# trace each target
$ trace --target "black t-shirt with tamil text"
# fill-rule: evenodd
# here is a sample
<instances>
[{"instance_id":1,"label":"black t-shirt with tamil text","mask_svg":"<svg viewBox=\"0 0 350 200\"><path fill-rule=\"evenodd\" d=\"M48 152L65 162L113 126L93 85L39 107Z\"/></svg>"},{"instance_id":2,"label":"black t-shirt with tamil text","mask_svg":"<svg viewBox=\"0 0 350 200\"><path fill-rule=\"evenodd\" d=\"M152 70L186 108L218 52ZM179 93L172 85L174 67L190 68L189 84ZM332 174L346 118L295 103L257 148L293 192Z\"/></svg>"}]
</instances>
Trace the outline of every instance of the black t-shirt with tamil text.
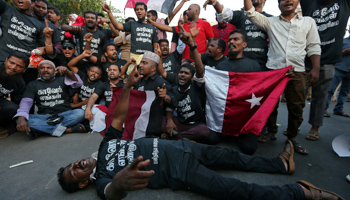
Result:
<instances>
[{"instance_id":1,"label":"black t-shirt with tamil text","mask_svg":"<svg viewBox=\"0 0 350 200\"><path fill-rule=\"evenodd\" d=\"M170 54L165 58L162 59L162 61L165 72L169 72L178 73L179 69L178 70L179 66L182 56L183 55L179 54L177 50L176 50Z\"/></svg>"},{"instance_id":2,"label":"black t-shirt with tamil text","mask_svg":"<svg viewBox=\"0 0 350 200\"><path fill-rule=\"evenodd\" d=\"M79 96L80 101L83 101L87 99L93 94L95 90L102 82L100 80L94 81L96 82L91 83L88 81L88 77L86 73L83 73L83 72L79 70L77 74L78 74L83 82L83 84L80 89Z\"/></svg>"},{"instance_id":3,"label":"black t-shirt with tamil text","mask_svg":"<svg viewBox=\"0 0 350 200\"><path fill-rule=\"evenodd\" d=\"M25 90L26 85L23 79L21 74L19 74L12 78L8 78L2 77L0 75L0 98L7 98L10 93L11 97L11 101L12 101L17 104L19 104L22 98L22 96ZM4 65L0 67L0 74L5 70L5 66Z\"/></svg>"},{"instance_id":4,"label":"black t-shirt with tamil text","mask_svg":"<svg viewBox=\"0 0 350 200\"><path fill-rule=\"evenodd\" d=\"M343 39L345 32L350 13L350 0L334 0L334 2L330 4L325 6L321 5L315 0L301 0L300 2L302 9L303 16L310 16L315 20L320 37L321 43L321 64L334 64L342 60L342 51ZM307 57L306 60L307 65L311 66L311 61L309 57Z\"/></svg>"},{"instance_id":5,"label":"black t-shirt with tamil text","mask_svg":"<svg viewBox=\"0 0 350 200\"><path fill-rule=\"evenodd\" d=\"M38 114L55 114L71 110L69 91L70 86L66 85L64 81L66 76L58 76L53 81L49 82L44 82L40 80L36 80L29 82L28 86L27 86L23 95L23 98L30 98L34 100L38 108Z\"/></svg>"},{"instance_id":6,"label":"black t-shirt with tamil text","mask_svg":"<svg viewBox=\"0 0 350 200\"><path fill-rule=\"evenodd\" d=\"M142 54L146 51L149 51L153 52L153 44L157 42L158 42L158 35L157 29L153 25L149 24L140 23L135 21L130 21L128 22L123 24L125 33L126 32L130 32L132 40L131 41L131 48L130 52L136 54Z\"/></svg>"},{"instance_id":7,"label":"black t-shirt with tamil text","mask_svg":"<svg viewBox=\"0 0 350 200\"><path fill-rule=\"evenodd\" d=\"M31 51L39 46L44 46L45 41L45 37L43 33L44 28L38 20L31 16L20 12L12 6L1 0L0 3L0 15L1 19L0 23L0 27L2 30L2 35L0 38L0 63L4 62L8 56L13 52L11 51L17 51L25 53L29 55Z\"/></svg>"},{"instance_id":8,"label":"black t-shirt with tamil text","mask_svg":"<svg viewBox=\"0 0 350 200\"><path fill-rule=\"evenodd\" d=\"M206 65L211 67L215 69L218 64L223 61L227 59L227 57L226 56L222 56L219 60L215 60L211 57L210 57L208 53L203 53L205 54L201 54L201 57L203 65Z\"/></svg>"},{"instance_id":9,"label":"black t-shirt with tamil text","mask_svg":"<svg viewBox=\"0 0 350 200\"><path fill-rule=\"evenodd\" d=\"M102 96L104 98L105 102L105 105L107 108L112 100L113 92L112 93L111 88L110 81L107 81L102 83L97 87L96 88L94 93L95 93L100 97ZM123 80L119 80L119 81L116 86L117 87L123 87L124 85L124 84Z\"/></svg>"},{"instance_id":10,"label":"black t-shirt with tamil text","mask_svg":"<svg viewBox=\"0 0 350 200\"><path fill-rule=\"evenodd\" d=\"M243 58L235 59L227 59L224 61L218 64L219 65L215 68L218 70L220 70L232 72L244 72L242 73L249 72L257 72L261 71L259 64L256 61L246 57L241 57Z\"/></svg>"},{"instance_id":11,"label":"black t-shirt with tamil text","mask_svg":"<svg viewBox=\"0 0 350 200\"><path fill-rule=\"evenodd\" d=\"M102 71L101 81L106 82L104 81L108 81L108 69L110 65L117 65L119 68L119 72L123 66L128 62L122 59L118 59L117 62L112 63L108 61L105 63L100 63L102 62L97 63L100 67Z\"/></svg>"}]
</instances>

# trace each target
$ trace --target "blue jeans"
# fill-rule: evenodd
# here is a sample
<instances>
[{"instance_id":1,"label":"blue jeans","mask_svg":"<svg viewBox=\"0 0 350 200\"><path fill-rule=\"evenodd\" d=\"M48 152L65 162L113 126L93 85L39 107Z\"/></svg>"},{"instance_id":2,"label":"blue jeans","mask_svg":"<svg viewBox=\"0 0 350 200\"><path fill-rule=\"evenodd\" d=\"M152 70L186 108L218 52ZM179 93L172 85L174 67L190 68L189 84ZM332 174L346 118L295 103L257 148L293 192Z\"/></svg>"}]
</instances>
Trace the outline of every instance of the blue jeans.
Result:
<instances>
[{"instance_id":1,"label":"blue jeans","mask_svg":"<svg viewBox=\"0 0 350 200\"><path fill-rule=\"evenodd\" d=\"M340 71L342 70L335 69L335 75L332 81L330 88L328 92L327 103L325 108L326 112L328 108L331 101L331 99L334 93L340 82L342 82L337 99L337 103L333 110L333 113L338 114L342 113L343 111L345 101L346 103L347 97L348 92L349 94L350 88L350 72Z\"/></svg>"},{"instance_id":2,"label":"blue jeans","mask_svg":"<svg viewBox=\"0 0 350 200\"><path fill-rule=\"evenodd\" d=\"M60 137L68 127L71 127L83 121L84 119L84 110L80 109L73 109L75 110L71 110L63 112L58 114L60 116L64 116L64 117L63 121L59 124L52 126L46 123L46 119L52 115L33 114L30 114L29 117L28 124L32 132L33 131L37 131L47 133L53 136Z\"/></svg>"}]
</instances>

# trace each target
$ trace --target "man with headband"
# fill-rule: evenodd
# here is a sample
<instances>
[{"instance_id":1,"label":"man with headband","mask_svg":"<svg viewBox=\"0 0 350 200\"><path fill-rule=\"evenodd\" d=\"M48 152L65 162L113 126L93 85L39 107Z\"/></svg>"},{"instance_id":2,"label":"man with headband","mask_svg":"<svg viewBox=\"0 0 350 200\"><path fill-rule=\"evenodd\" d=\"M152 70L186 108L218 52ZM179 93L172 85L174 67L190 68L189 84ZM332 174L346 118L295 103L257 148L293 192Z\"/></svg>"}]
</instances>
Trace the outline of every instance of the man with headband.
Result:
<instances>
[{"instance_id":1,"label":"man with headband","mask_svg":"<svg viewBox=\"0 0 350 200\"><path fill-rule=\"evenodd\" d=\"M56 68L55 64L47 59L39 63L38 68L39 78L29 83L25 90L16 115L17 120L17 130L19 131L26 132L30 139L36 139L39 133L45 133L53 136L60 137L63 133L80 132L85 132L84 125L78 124L84 120L84 111L81 109L72 110L70 104L69 88L77 88L82 85L82 81L79 76L70 71L65 67L60 66ZM38 114L29 114L29 109L33 106L34 100L38 109ZM55 73L62 76L55 77Z\"/></svg>"}]
</instances>

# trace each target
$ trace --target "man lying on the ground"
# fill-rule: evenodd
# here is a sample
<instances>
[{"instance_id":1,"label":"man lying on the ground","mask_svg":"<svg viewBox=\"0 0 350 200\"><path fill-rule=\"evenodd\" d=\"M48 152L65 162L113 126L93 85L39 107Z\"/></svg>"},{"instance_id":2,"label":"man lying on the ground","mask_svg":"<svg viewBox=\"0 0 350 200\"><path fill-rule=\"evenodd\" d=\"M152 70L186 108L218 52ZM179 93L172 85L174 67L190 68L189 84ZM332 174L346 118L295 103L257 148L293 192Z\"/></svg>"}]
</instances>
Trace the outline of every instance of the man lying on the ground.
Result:
<instances>
[{"instance_id":1,"label":"man lying on the ground","mask_svg":"<svg viewBox=\"0 0 350 200\"><path fill-rule=\"evenodd\" d=\"M84 120L84 111L81 109L72 110L69 101L70 101L69 88L79 88L82 84L80 77L69 70L65 67L60 66L56 68L53 62L47 60L43 60L38 64L39 79L30 82L26 88L19 106L17 113L14 117L18 117L17 126L18 131L26 132L30 140L38 138L38 133L46 133L59 138L63 133L80 132L85 132L84 125L78 124ZM38 109L38 114L29 114L29 110L35 102ZM55 74L59 74L62 76L55 77Z\"/></svg>"},{"instance_id":2,"label":"man lying on the ground","mask_svg":"<svg viewBox=\"0 0 350 200\"><path fill-rule=\"evenodd\" d=\"M29 57L22 53L17 52L13 52L6 60L3 65L0 65L0 138L6 138L9 134L9 129L13 129L15 132L15 127L16 125L12 117L17 113L18 105L22 98L22 96L26 86L21 74L25 72L29 63ZM11 101L6 100L10 94Z\"/></svg>"},{"instance_id":3,"label":"man lying on the ground","mask_svg":"<svg viewBox=\"0 0 350 200\"><path fill-rule=\"evenodd\" d=\"M292 174L295 169L293 158L294 152L292 143L288 140L283 152L277 157L271 159L260 157L245 155L229 149L190 142L186 139L179 141L160 140L156 138L142 138L135 140L121 140L123 126L128 110L130 91L131 87L143 76L133 69L125 85L114 113L113 120L100 146L97 160L90 158L79 160L58 171L58 180L62 188L70 193L86 187L91 182L90 178L95 179L98 195L104 199L121 199L125 197L128 191L139 189L146 187L153 188L170 188L176 190L189 190L217 198L228 199L312 199L311 195L322 195L323 199L343 199L337 194L319 189L305 181L299 181L295 184L289 184L282 186L263 186L245 183L233 178L223 177L206 167L224 167L239 170L272 173Z\"/></svg>"}]
</instances>

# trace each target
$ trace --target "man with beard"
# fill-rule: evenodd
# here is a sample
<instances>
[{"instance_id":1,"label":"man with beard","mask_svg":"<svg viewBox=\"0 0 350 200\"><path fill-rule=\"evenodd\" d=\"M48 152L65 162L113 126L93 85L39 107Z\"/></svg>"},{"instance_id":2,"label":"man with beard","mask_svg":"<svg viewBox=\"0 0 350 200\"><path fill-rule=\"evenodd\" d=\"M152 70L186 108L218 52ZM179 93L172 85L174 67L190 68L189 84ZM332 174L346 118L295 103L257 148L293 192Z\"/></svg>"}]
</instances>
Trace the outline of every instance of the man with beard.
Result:
<instances>
[{"instance_id":1,"label":"man with beard","mask_svg":"<svg viewBox=\"0 0 350 200\"><path fill-rule=\"evenodd\" d=\"M205 5L209 4L211 5L216 4L212 7L214 7L217 13L217 21L223 22L223 20L228 22L233 25L238 29L242 29L246 31L247 35L247 46L244 50L244 56L248 57L248 58L256 60L259 64L263 72L267 70L266 66L268 49L268 37L266 32L262 30L250 21L244 13L244 10L239 10L233 11L221 4L215 0L207 0ZM251 0L254 7L256 11L267 17L273 16L264 12L263 9L266 0Z\"/></svg>"},{"instance_id":2,"label":"man with beard","mask_svg":"<svg viewBox=\"0 0 350 200\"><path fill-rule=\"evenodd\" d=\"M96 28L97 22L96 24L97 18L97 16L95 12L89 10L84 12L85 24L87 25L82 27L62 25L62 29L65 31L68 31L75 35L79 39L79 43L80 49L81 51L85 50L86 44L87 43L85 35L88 33L92 34L93 39L92 37L90 48L91 51L94 52L93 55L100 59L102 55L102 47L106 44L108 43L106 35L102 32Z\"/></svg>"},{"instance_id":3,"label":"man with beard","mask_svg":"<svg viewBox=\"0 0 350 200\"><path fill-rule=\"evenodd\" d=\"M102 2L102 9L108 13L111 22L116 29L127 32L131 32L131 39L132 37L131 44L130 57L135 59L139 64L145 51L149 51L153 52L154 48L158 47L158 43L157 28L152 25L147 23L146 18L145 20L147 9L147 5L142 2L136 2L134 9L136 15L139 21L129 21L123 24L117 22L114 17L108 5ZM127 75L134 66L130 66Z\"/></svg>"},{"instance_id":4,"label":"man with beard","mask_svg":"<svg viewBox=\"0 0 350 200\"><path fill-rule=\"evenodd\" d=\"M40 21L43 26L45 27L46 25L45 23L46 19L47 18L45 18L48 12L48 4L47 0L34 0L33 2L32 0L32 4L33 14L32 12L33 17ZM53 30L52 40L52 44L51 45L53 44L55 49L57 53L61 53L61 34L57 28L53 23L49 22L48 21L49 28ZM54 57L55 57L55 55L53 56L49 56L50 59ZM50 46L46 43L45 45L48 46Z\"/></svg>"},{"instance_id":5,"label":"man with beard","mask_svg":"<svg viewBox=\"0 0 350 200\"><path fill-rule=\"evenodd\" d=\"M221 39L223 39L227 45L228 41L228 39L230 35L229 34L230 32L236 29L235 25L230 24L232 23L227 23L224 19L221 21L217 20L219 19L217 17L216 20L218 23L217 25L213 25L212 27L214 35L214 38ZM228 54L228 48L224 51L224 55L227 56Z\"/></svg>"},{"instance_id":6,"label":"man with beard","mask_svg":"<svg viewBox=\"0 0 350 200\"><path fill-rule=\"evenodd\" d=\"M102 64L104 63L96 64L100 66L101 66L102 74L101 81L105 82L108 81L108 70L110 65L117 65L119 68L120 69L128 62L122 59L118 59L118 56L116 48L114 45L115 44L108 44L103 47L104 56L105 56L107 60L106 63Z\"/></svg>"},{"instance_id":7,"label":"man with beard","mask_svg":"<svg viewBox=\"0 0 350 200\"><path fill-rule=\"evenodd\" d=\"M162 58L162 62L164 69L166 72L170 72L177 73L179 69L178 68L182 55L186 45L181 41L179 41L179 43L177 47L176 46L176 51L173 52L169 54L169 41L166 39L160 39L158 42L161 53L160 57Z\"/></svg>"},{"instance_id":8,"label":"man with beard","mask_svg":"<svg viewBox=\"0 0 350 200\"><path fill-rule=\"evenodd\" d=\"M210 23L199 18L200 10L200 6L197 4L191 4L186 12L189 22L185 24L183 24L183 28L188 32L190 32L190 28L191 29L197 30L196 37L195 41L198 47L198 52L201 53L205 53L207 49L207 41L210 41L209 42L214 38L214 34L211 26ZM169 26L157 23L149 19L148 18L149 23L150 23L158 28L158 29L170 32L173 32L173 28ZM183 59L188 58L190 58L189 52L190 53L188 46L187 45L183 53ZM179 29L179 25L175 27L176 33L183 31Z\"/></svg>"},{"instance_id":9,"label":"man with beard","mask_svg":"<svg viewBox=\"0 0 350 200\"><path fill-rule=\"evenodd\" d=\"M53 62L46 60L42 60L38 66L39 78L29 83L25 90L16 115L13 117L18 117L17 122L17 131L26 132L29 138L33 140L37 138L39 133L45 133L53 136L60 137L63 133L84 132L85 130L84 125L78 124L84 120L84 111L81 109L72 110L69 102L70 98L69 93L69 88L77 88L81 86L82 82L79 76L75 74L66 68L61 66L56 68ZM38 109L38 114L29 114L29 110L35 102ZM59 74L62 76L55 77L55 74Z\"/></svg>"},{"instance_id":10,"label":"man with beard","mask_svg":"<svg viewBox=\"0 0 350 200\"><path fill-rule=\"evenodd\" d=\"M312 95L309 116L309 124L311 124L311 128L308 135L307 134L306 139L315 141L319 139L319 128L323 125L324 111L327 101L327 94L333 78L335 69L335 63L342 61L342 43L350 13L350 2L347 0L300 0L300 4L302 9L302 14L305 16L310 16L315 20L321 43L322 54L321 55L321 65L319 75L319 80L316 84L310 83L306 83L312 87ZM307 74L311 74L313 69L312 66L312 60L305 58L305 65Z\"/></svg>"},{"instance_id":11,"label":"man with beard","mask_svg":"<svg viewBox=\"0 0 350 200\"><path fill-rule=\"evenodd\" d=\"M13 119L13 117L16 113L24 91L26 86L21 74L25 72L29 63L28 57L22 53L16 52L12 52L10 56L6 60L4 64L0 66L0 138L4 138L8 136L11 132L10 128L15 130L15 122ZM6 99L10 96L10 102Z\"/></svg>"},{"instance_id":12,"label":"man with beard","mask_svg":"<svg viewBox=\"0 0 350 200\"><path fill-rule=\"evenodd\" d=\"M104 17L106 16L102 13L100 12L99 12L95 14L97 14L97 28L101 31L106 35L107 39L113 39L119 35L119 31L115 29L113 25L111 23L109 19L105 19ZM102 26L104 26L104 23L108 23L110 29L106 29Z\"/></svg>"},{"instance_id":13,"label":"man with beard","mask_svg":"<svg viewBox=\"0 0 350 200\"><path fill-rule=\"evenodd\" d=\"M310 57L312 64L312 69L308 77L310 84L314 84L318 81L320 65L320 57L321 53L320 40L315 21L309 17L302 17L295 11L299 3L299 0L279 0L279 8L282 14L277 17L267 17L256 11L252 4L251 0L244 0L244 5L247 17L257 26L268 34L270 42L270 46L268 60L266 65L270 70L284 68L291 65L295 68L295 75L288 83L284 91L287 100L288 114L288 120L287 135L288 139L292 141L295 151L304 155L308 154L306 148L296 141L298 130L303 120L303 109L305 105L305 93L304 95L306 81L305 78L305 56ZM271 124L276 124L277 120L277 105L269 118ZM268 137L272 140L276 140L274 133ZM320 107L322 113L325 107Z\"/></svg>"},{"instance_id":14,"label":"man with beard","mask_svg":"<svg viewBox=\"0 0 350 200\"><path fill-rule=\"evenodd\" d=\"M207 49L207 53L205 53L201 55L201 59L203 64L211 67L216 68L217 65L223 61L224 61L227 59L225 55L224 57L224 53L226 50L226 42L222 39L218 38L214 38L209 44Z\"/></svg>"},{"instance_id":15,"label":"man with beard","mask_svg":"<svg viewBox=\"0 0 350 200\"><path fill-rule=\"evenodd\" d=\"M82 59L91 57L93 53L89 50L84 50L84 52L78 56L73 58L68 64L69 69L73 72L79 75L83 82L83 84L80 89L79 94L75 94L73 98L73 102L77 102L79 103L71 103L71 107L74 108L78 108L82 106L87 104L89 98L94 92L97 87L102 83L100 80L102 72L100 68L97 66L90 66L88 71L86 73L81 70L77 67L76 68L76 64L80 62ZM78 101L77 100L78 97Z\"/></svg>"},{"instance_id":16,"label":"man with beard","mask_svg":"<svg viewBox=\"0 0 350 200\"><path fill-rule=\"evenodd\" d=\"M17 51L22 52L28 54L35 48L45 46L45 36L43 33L44 28L39 21L30 15L31 7L31 0L16 0L14 1L16 8L8 4L4 1L0 0L0 6L1 28L3 31L2 35L0 39L0 66L4 63L6 59L13 51ZM24 25L26 29L21 28Z\"/></svg>"}]
</instances>

